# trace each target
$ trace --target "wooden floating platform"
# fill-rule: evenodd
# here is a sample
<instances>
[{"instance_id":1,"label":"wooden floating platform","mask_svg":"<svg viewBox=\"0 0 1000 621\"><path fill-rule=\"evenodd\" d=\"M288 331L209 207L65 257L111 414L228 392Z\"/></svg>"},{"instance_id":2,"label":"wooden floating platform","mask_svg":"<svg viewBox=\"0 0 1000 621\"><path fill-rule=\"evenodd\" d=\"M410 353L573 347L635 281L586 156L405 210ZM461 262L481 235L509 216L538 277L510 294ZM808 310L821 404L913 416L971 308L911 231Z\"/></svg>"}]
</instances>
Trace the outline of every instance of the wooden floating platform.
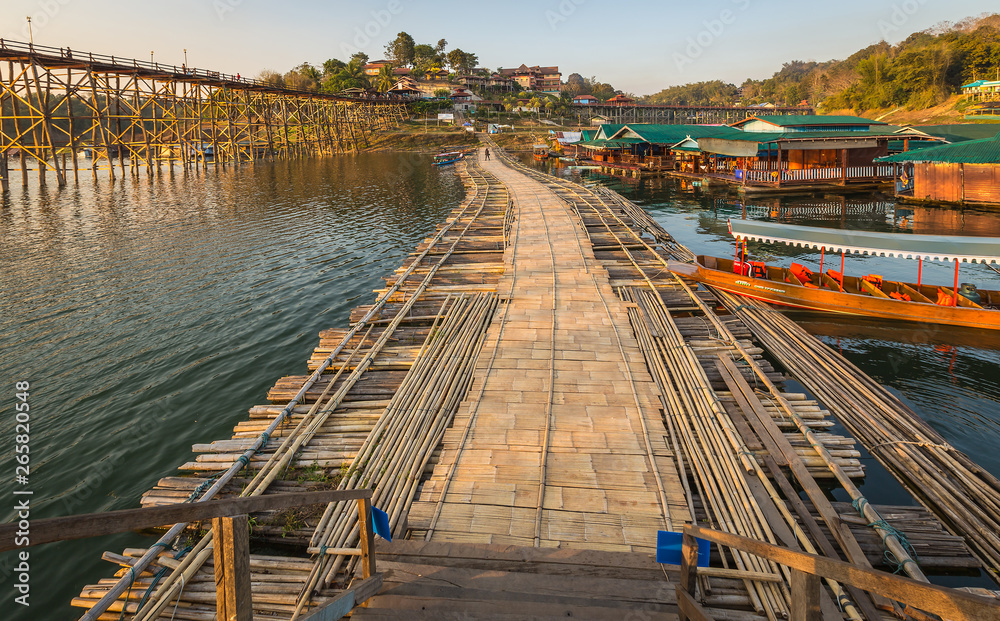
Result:
<instances>
[{"instance_id":1,"label":"wooden floating platform","mask_svg":"<svg viewBox=\"0 0 1000 621\"><path fill-rule=\"evenodd\" d=\"M882 536L849 504L830 502L829 491L866 475L855 440L835 432L828 402L785 390L785 374L770 363L756 325L724 312L712 291L698 290L665 268L667 260L690 260L690 253L640 209L606 189L591 190L518 166L499 153L490 163L467 157L459 169L469 196L386 282L375 303L353 309L350 328L325 329L306 367L321 374L282 377L228 438L193 446L196 457L142 496L143 507L179 503L198 497L217 475L239 463L245 467L221 495L372 487L374 505L388 512L396 543L382 545L378 562L386 578L381 592L357 618L428 618L475 613L478 618L558 617L606 618L642 608L653 618L676 619L675 574L653 561L657 532L696 523L865 566L886 567ZM290 556L262 554L252 558L255 618L290 619L334 598L355 576L356 558L328 552L358 545L356 514L334 505L254 516L254 545L282 544ZM734 550L712 549L713 566L699 578L701 600L716 620L751 621L782 618L790 610L788 574L776 565ZM906 536L923 570L978 571L982 564L966 547L967 535L922 507L874 507L885 522ZM180 597L165 597L179 620L213 618L210 562L194 568ZM833 602L840 599L859 618L880 619L894 608L885 600L832 584L823 606L828 618L845 618ZM152 575L142 575L130 599L102 618L135 612ZM74 604L90 608L114 582L105 580L85 588ZM243 457L278 415L283 417L259 451ZM121 568L145 551L105 555ZM154 569L178 567L172 551L164 551Z\"/></svg>"}]
</instances>

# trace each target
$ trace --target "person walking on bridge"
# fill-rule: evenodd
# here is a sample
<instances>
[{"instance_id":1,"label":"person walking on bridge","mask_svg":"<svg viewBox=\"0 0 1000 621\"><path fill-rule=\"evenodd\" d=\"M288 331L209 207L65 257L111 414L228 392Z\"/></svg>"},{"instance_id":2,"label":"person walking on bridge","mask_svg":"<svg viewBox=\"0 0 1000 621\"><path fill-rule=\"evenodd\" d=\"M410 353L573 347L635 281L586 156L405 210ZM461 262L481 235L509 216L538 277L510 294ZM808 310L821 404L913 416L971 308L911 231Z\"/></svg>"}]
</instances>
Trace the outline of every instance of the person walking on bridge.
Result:
<instances>
[{"instance_id":1,"label":"person walking on bridge","mask_svg":"<svg viewBox=\"0 0 1000 621\"><path fill-rule=\"evenodd\" d=\"M485 149L485 160L488 161L489 161L490 157L490 152L488 147L486 148Z\"/></svg>"}]
</instances>

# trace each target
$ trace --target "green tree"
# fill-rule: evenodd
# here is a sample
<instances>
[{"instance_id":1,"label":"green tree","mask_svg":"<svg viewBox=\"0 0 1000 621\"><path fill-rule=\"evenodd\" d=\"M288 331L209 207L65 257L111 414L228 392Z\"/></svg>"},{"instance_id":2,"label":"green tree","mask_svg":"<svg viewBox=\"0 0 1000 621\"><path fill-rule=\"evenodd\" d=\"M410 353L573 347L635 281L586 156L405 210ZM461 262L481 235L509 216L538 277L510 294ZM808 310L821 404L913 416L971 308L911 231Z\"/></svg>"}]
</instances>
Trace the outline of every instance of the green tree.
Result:
<instances>
[{"instance_id":1,"label":"green tree","mask_svg":"<svg viewBox=\"0 0 1000 621\"><path fill-rule=\"evenodd\" d=\"M415 51L414 53L415 42L413 38L405 32L400 32L394 41L385 46L385 51L387 58L391 60L395 65L403 67L412 66L415 61Z\"/></svg>"},{"instance_id":2,"label":"green tree","mask_svg":"<svg viewBox=\"0 0 1000 621\"><path fill-rule=\"evenodd\" d=\"M447 60L453 71L463 74L469 74L478 62L478 58L477 54L465 52L458 48L456 48L447 53Z\"/></svg>"},{"instance_id":3,"label":"green tree","mask_svg":"<svg viewBox=\"0 0 1000 621\"><path fill-rule=\"evenodd\" d=\"M375 79L375 87L381 92L385 92L391 89L395 82L395 78L392 65L383 65L380 69L378 74Z\"/></svg>"},{"instance_id":4,"label":"green tree","mask_svg":"<svg viewBox=\"0 0 1000 621\"><path fill-rule=\"evenodd\" d=\"M288 88L304 91L318 91L320 83L322 77L318 69L307 63L303 63L287 73L283 76L284 84Z\"/></svg>"},{"instance_id":5,"label":"green tree","mask_svg":"<svg viewBox=\"0 0 1000 621\"><path fill-rule=\"evenodd\" d=\"M448 98L451 93L450 89L444 88L438 88L433 91L434 96L438 98Z\"/></svg>"},{"instance_id":6,"label":"green tree","mask_svg":"<svg viewBox=\"0 0 1000 621\"><path fill-rule=\"evenodd\" d=\"M323 74L328 77L337 73L346 66L346 63L337 59L329 59L323 63Z\"/></svg>"},{"instance_id":7,"label":"green tree","mask_svg":"<svg viewBox=\"0 0 1000 621\"><path fill-rule=\"evenodd\" d=\"M359 51L354 53L351 57L349 62L356 62L360 65L363 66L368 63L370 57L366 53Z\"/></svg>"},{"instance_id":8,"label":"green tree","mask_svg":"<svg viewBox=\"0 0 1000 621\"><path fill-rule=\"evenodd\" d=\"M257 80L268 85L281 88L285 86L282 74L270 69L263 69L256 77Z\"/></svg>"}]
</instances>

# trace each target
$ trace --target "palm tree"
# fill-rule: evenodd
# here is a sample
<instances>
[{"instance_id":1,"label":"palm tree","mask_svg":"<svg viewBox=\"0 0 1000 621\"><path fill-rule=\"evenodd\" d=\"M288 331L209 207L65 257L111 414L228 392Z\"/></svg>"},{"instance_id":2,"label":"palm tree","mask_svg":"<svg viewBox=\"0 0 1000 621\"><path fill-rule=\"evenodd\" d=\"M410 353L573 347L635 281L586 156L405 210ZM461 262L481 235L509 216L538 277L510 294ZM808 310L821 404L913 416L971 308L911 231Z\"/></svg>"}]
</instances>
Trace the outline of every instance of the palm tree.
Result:
<instances>
[{"instance_id":1,"label":"palm tree","mask_svg":"<svg viewBox=\"0 0 1000 621\"><path fill-rule=\"evenodd\" d=\"M395 82L392 65L383 65L380 69L378 74L375 79L375 86L379 91L384 93L391 89Z\"/></svg>"},{"instance_id":2,"label":"palm tree","mask_svg":"<svg viewBox=\"0 0 1000 621\"><path fill-rule=\"evenodd\" d=\"M369 88L369 81L364 71L363 65L355 60L351 60L341 71L339 75L341 90L349 88Z\"/></svg>"},{"instance_id":3,"label":"palm tree","mask_svg":"<svg viewBox=\"0 0 1000 621\"><path fill-rule=\"evenodd\" d=\"M536 114L539 119L540 117L540 111L539 109L542 105L540 100L537 96L533 96L529 103L529 107L530 107L536 110Z\"/></svg>"}]
</instances>

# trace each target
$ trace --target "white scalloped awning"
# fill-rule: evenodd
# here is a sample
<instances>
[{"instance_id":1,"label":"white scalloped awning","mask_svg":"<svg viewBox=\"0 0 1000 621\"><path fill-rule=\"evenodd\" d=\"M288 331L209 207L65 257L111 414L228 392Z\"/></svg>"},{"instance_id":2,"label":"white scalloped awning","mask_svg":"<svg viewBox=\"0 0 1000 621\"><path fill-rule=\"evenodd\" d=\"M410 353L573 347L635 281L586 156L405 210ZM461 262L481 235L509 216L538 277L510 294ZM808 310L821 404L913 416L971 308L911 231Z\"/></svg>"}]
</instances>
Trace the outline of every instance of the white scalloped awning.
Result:
<instances>
[{"instance_id":1,"label":"white scalloped awning","mask_svg":"<svg viewBox=\"0 0 1000 621\"><path fill-rule=\"evenodd\" d=\"M883 233L866 231L818 228L755 220L740 220L729 221L730 232L735 238L785 244L807 248L824 249L828 251L930 260L991 263L1000 263L1000 238Z\"/></svg>"}]
</instances>

